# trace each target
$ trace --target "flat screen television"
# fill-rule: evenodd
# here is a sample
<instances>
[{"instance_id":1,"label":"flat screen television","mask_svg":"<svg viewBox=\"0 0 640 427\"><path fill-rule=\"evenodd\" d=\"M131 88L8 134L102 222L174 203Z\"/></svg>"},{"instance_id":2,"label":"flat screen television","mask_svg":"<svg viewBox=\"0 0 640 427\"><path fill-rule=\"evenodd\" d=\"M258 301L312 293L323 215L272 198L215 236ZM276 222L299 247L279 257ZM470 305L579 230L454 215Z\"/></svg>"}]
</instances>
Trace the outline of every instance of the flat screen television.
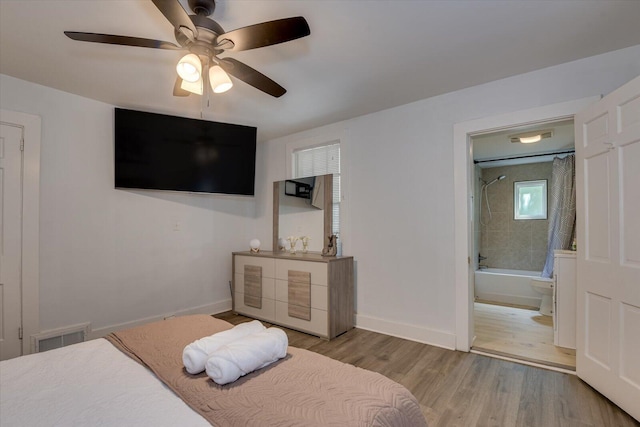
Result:
<instances>
[{"instance_id":1,"label":"flat screen television","mask_svg":"<svg viewBox=\"0 0 640 427\"><path fill-rule=\"evenodd\" d=\"M256 144L257 129L253 127L194 119L116 108L115 113L115 188L122 188L164 190L245 195L254 195Z\"/></svg>"}]
</instances>

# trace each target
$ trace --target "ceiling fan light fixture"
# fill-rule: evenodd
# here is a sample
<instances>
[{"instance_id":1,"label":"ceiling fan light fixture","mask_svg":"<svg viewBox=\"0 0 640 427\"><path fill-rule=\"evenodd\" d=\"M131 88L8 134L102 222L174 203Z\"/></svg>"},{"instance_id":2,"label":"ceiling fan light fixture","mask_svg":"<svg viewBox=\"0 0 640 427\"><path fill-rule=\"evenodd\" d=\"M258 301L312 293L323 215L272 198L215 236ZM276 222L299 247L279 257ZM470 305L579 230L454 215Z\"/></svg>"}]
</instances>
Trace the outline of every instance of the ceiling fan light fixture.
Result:
<instances>
[{"instance_id":1,"label":"ceiling fan light fixture","mask_svg":"<svg viewBox=\"0 0 640 427\"><path fill-rule=\"evenodd\" d=\"M185 80L183 80L180 87L185 90L198 95L203 95L203 81L204 80L200 79L198 81L194 82L189 82Z\"/></svg>"},{"instance_id":2,"label":"ceiling fan light fixture","mask_svg":"<svg viewBox=\"0 0 640 427\"><path fill-rule=\"evenodd\" d=\"M182 57L178 63L176 69L178 74L183 80L191 83L195 83L200 79L202 70L202 65L200 60L197 55L191 53Z\"/></svg>"},{"instance_id":3,"label":"ceiling fan light fixture","mask_svg":"<svg viewBox=\"0 0 640 427\"><path fill-rule=\"evenodd\" d=\"M181 51L183 56L176 64L177 76L173 85L173 96L184 97L192 93L202 93L209 90L205 81L211 76L211 87L214 93L221 93L229 90L233 85L229 75L277 99L286 93L286 89L268 77L240 61L230 58L218 58L225 51L238 52L261 48L291 41L311 35L310 29L305 17L297 16L269 21L247 26L226 32L216 21L208 17L214 12L216 0L188 0L188 6L196 15L188 14L184 7L185 0L152 0L153 4L173 27L176 44L164 41L130 36L70 31L64 31L65 36L77 41L168 50ZM228 73L216 68L210 73L210 63L221 64ZM193 88L187 83L199 83Z\"/></svg>"},{"instance_id":4,"label":"ceiling fan light fixture","mask_svg":"<svg viewBox=\"0 0 640 427\"><path fill-rule=\"evenodd\" d=\"M209 79L211 87L214 93L222 93L227 91L232 88L233 84L230 78L226 72L219 66L215 65L209 69Z\"/></svg>"}]
</instances>

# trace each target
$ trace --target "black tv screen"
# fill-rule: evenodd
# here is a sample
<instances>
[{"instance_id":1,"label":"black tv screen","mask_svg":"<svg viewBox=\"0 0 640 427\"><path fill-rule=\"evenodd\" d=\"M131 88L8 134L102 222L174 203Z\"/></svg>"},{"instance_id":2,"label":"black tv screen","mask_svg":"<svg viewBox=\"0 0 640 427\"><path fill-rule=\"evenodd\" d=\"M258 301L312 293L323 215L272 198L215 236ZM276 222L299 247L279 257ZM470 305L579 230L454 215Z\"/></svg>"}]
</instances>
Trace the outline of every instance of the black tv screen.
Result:
<instances>
[{"instance_id":1,"label":"black tv screen","mask_svg":"<svg viewBox=\"0 0 640 427\"><path fill-rule=\"evenodd\" d=\"M230 124L115 108L115 188L124 188L147 189L246 195L254 195L256 143L256 127Z\"/></svg>"}]
</instances>

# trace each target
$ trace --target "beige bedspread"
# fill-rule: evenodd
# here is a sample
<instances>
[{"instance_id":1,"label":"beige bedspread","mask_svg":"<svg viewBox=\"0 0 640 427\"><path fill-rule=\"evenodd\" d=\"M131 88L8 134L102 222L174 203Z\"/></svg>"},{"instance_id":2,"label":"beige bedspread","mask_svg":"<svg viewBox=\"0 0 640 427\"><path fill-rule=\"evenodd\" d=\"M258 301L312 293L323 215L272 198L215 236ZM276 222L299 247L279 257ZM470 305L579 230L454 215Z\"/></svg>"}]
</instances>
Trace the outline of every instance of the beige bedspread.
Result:
<instances>
[{"instance_id":1,"label":"beige bedspread","mask_svg":"<svg viewBox=\"0 0 640 427\"><path fill-rule=\"evenodd\" d=\"M379 374L355 367L306 350L289 347L287 356L274 364L245 376L233 383L222 386L216 384L204 374L191 375L186 372L181 361L183 348L192 341L232 327L230 323L205 315L194 315L174 318L110 334L107 339L124 352L150 369L192 408L216 426L408 426L427 426L419 406L413 395L401 385Z\"/></svg>"}]
</instances>

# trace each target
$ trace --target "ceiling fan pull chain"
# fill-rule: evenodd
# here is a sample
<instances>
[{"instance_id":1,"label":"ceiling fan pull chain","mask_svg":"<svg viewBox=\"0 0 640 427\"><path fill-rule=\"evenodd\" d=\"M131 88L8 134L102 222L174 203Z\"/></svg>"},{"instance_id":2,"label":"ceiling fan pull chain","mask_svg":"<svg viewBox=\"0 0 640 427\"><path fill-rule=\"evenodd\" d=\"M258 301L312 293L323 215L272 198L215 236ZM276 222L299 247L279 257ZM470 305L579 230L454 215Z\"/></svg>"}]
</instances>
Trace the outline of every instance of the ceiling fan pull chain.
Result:
<instances>
[{"instance_id":1,"label":"ceiling fan pull chain","mask_svg":"<svg viewBox=\"0 0 640 427\"><path fill-rule=\"evenodd\" d=\"M211 65L211 61L208 57L205 61L205 69L206 71L204 76L203 77L203 83L206 87L207 94L206 99L206 105L208 109L209 107L210 93L211 93L210 89L209 74L209 70Z\"/></svg>"}]
</instances>

